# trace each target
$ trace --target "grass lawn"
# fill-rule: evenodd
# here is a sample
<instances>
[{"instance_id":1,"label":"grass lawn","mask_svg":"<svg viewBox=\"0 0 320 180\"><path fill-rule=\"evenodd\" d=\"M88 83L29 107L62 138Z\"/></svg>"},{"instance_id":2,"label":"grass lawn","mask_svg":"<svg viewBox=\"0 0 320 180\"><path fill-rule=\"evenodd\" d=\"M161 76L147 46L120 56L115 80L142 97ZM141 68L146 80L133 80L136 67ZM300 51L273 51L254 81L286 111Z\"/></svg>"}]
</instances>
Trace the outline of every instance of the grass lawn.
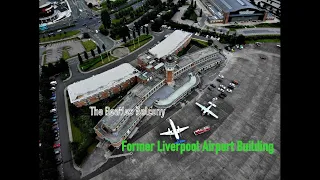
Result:
<instances>
[{"instance_id":1,"label":"grass lawn","mask_svg":"<svg viewBox=\"0 0 320 180\"><path fill-rule=\"evenodd\" d=\"M62 53L62 58L65 60L69 58L70 58L70 56L67 50L69 48L65 47L64 46Z\"/></svg>"},{"instance_id":2,"label":"grass lawn","mask_svg":"<svg viewBox=\"0 0 320 180\"><path fill-rule=\"evenodd\" d=\"M95 140L88 148L87 150L88 154L91 154L99 142L98 140Z\"/></svg>"},{"instance_id":3,"label":"grass lawn","mask_svg":"<svg viewBox=\"0 0 320 180\"><path fill-rule=\"evenodd\" d=\"M101 66L109 63L117 59L118 59L118 58L111 56L110 57L110 62L108 56L105 55L107 54L102 54L103 59L103 63L100 56L95 56L97 57L88 60L81 64L80 67L82 71L88 71L92 70Z\"/></svg>"},{"instance_id":4,"label":"grass lawn","mask_svg":"<svg viewBox=\"0 0 320 180\"><path fill-rule=\"evenodd\" d=\"M246 40L245 43L248 44L252 44L256 42L260 42L271 43L280 42L280 39L260 39L256 40Z\"/></svg>"},{"instance_id":5,"label":"grass lawn","mask_svg":"<svg viewBox=\"0 0 320 180\"><path fill-rule=\"evenodd\" d=\"M196 41L201 44L205 46L208 46L208 42L206 41L204 41L192 38L192 41Z\"/></svg>"},{"instance_id":6,"label":"grass lawn","mask_svg":"<svg viewBox=\"0 0 320 180\"><path fill-rule=\"evenodd\" d=\"M147 39L143 41L140 41L138 45L138 43L136 44L134 45L136 46L132 45L128 47L130 51L131 52L132 52L145 44L149 42L152 38L151 39Z\"/></svg>"},{"instance_id":7,"label":"grass lawn","mask_svg":"<svg viewBox=\"0 0 320 180\"><path fill-rule=\"evenodd\" d=\"M81 132L73 123L72 117L70 115L70 122L72 131L73 141L76 142L82 143L84 140Z\"/></svg>"},{"instance_id":8,"label":"grass lawn","mask_svg":"<svg viewBox=\"0 0 320 180\"><path fill-rule=\"evenodd\" d=\"M119 24L120 23L120 19L114 19L110 22L112 22L112 24Z\"/></svg>"},{"instance_id":9,"label":"grass lawn","mask_svg":"<svg viewBox=\"0 0 320 180\"><path fill-rule=\"evenodd\" d=\"M88 40L86 41L81 41L82 44L87 52L91 50L91 49L95 49L97 46L92 40Z\"/></svg>"},{"instance_id":10,"label":"grass lawn","mask_svg":"<svg viewBox=\"0 0 320 180\"><path fill-rule=\"evenodd\" d=\"M79 33L81 32L78 30L73 30L75 31L70 31L66 32L66 33L65 35L63 31L62 31L58 34L57 34L54 36L42 38L40 38L40 42L46 42L51 41L58 40L70 37L78 34Z\"/></svg>"}]
</instances>

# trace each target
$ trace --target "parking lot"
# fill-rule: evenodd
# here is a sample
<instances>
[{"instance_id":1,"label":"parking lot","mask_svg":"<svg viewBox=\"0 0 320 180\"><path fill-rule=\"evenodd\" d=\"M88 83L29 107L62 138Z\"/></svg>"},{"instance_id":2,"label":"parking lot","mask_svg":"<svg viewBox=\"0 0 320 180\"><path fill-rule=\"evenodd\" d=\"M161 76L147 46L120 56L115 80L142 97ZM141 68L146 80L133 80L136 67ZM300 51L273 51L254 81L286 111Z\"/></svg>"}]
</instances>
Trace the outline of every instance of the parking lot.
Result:
<instances>
[{"instance_id":1,"label":"parking lot","mask_svg":"<svg viewBox=\"0 0 320 180\"><path fill-rule=\"evenodd\" d=\"M52 115L52 130L54 134L54 145L53 143L54 152L56 155L57 167L59 173L63 178L63 163L61 151L60 135L60 131L56 105L56 96L55 87L57 83L56 81L51 81L50 83L52 87L51 86L52 95L50 99L53 101L53 109L49 110Z\"/></svg>"},{"instance_id":2,"label":"parking lot","mask_svg":"<svg viewBox=\"0 0 320 180\"><path fill-rule=\"evenodd\" d=\"M217 120L209 116L201 116L200 108L194 105L195 101L208 106L207 102L218 94L217 90L210 91L206 87L206 83L204 83L203 90L199 89L194 92L195 98L187 101L187 104L171 117L177 127L190 126L190 128L181 133L181 137L189 142L193 142L197 140L202 141L205 139L220 143L240 140L244 141L253 140L260 140L264 142L273 143L275 147L274 155L266 152L225 152L218 155L208 152L191 152L180 155L174 152L134 152L134 154L122 162L99 175L91 179L94 180L111 179L115 178L118 179L233 179L237 180L248 179L280 179L280 143L280 54L279 50L274 43L267 43L258 48L253 45L248 45L243 49L231 54L226 65L220 73L225 77L222 83L226 85L231 80L236 79L239 83L232 93L228 93L226 98L215 101L216 107L211 110L219 116ZM170 125L166 120L135 142L144 143L154 143L158 140L164 140L167 142L175 142L174 137L160 136L159 132L165 132ZM213 127L209 132L196 136L192 135L194 130L208 124ZM212 82L219 86L215 79L218 74L213 74L206 80L208 84ZM261 59L259 55L264 55L266 59ZM265 48L269 52L263 51Z\"/></svg>"}]
</instances>

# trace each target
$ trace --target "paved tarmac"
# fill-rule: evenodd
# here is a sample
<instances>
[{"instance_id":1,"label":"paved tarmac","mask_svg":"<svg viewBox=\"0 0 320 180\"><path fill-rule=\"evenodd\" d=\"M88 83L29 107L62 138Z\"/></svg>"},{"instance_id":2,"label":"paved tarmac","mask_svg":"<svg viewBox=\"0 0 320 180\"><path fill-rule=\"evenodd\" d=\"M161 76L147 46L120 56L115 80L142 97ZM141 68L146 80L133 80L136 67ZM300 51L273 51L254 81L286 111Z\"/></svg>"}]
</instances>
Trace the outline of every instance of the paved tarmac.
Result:
<instances>
[{"instance_id":1,"label":"paved tarmac","mask_svg":"<svg viewBox=\"0 0 320 180\"><path fill-rule=\"evenodd\" d=\"M210 91L208 89L200 90L200 97L194 91L193 100L187 100L187 104L171 117L175 124L181 127L189 125L189 129L181 133L182 138L190 142L197 140L201 141L205 139L215 142L227 142L241 140L245 142L249 140L261 140L265 142L274 144L274 154L270 154L266 152L224 152L217 155L210 152L190 152L183 155L178 155L173 152L162 153L156 152L136 152L122 162L93 178L91 180L114 179L230 179L238 180L251 179L280 179L280 54L279 49L273 44L263 44L263 46L270 46L266 52L256 48L252 45L247 45L243 50L233 53L221 72L226 77L222 83L226 86L231 80L235 79L239 81L239 85L223 100L219 99L215 102L218 106L212 110L220 116L218 120L208 116L201 116L200 110L194 105L194 99L204 104L211 98L218 94L218 90ZM136 141L144 143L153 143L159 139L168 142L173 142L174 138L171 139L167 136L159 136L159 133L167 130L170 126L167 121L162 121L159 125ZM195 129L208 124L214 127L212 130L196 137L192 133ZM214 78L219 74L217 74L208 79L218 85L219 84ZM262 54L267 59L259 59Z\"/></svg>"}]
</instances>

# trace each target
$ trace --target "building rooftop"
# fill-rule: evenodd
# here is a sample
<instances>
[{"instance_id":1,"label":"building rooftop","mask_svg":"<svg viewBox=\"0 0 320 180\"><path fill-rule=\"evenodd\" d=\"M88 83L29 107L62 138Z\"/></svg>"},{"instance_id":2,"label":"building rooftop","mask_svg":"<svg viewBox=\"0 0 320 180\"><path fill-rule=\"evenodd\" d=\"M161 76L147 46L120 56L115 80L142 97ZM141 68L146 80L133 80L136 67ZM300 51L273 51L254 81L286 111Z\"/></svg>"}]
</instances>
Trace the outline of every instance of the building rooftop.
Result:
<instances>
[{"instance_id":1,"label":"building rooftop","mask_svg":"<svg viewBox=\"0 0 320 180\"><path fill-rule=\"evenodd\" d=\"M39 0L39 8L45 7L46 6L50 4L50 3L52 3L47 0Z\"/></svg>"},{"instance_id":2,"label":"building rooftop","mask_svg":"<svg viewBox=\"0 0 320 180\"><path fill-rule=\"evenodd\" d=\"M248 9L248 8L252 9L259 10L258 8L254 6L246 0L207 0L212 4L218 6L222 11L227 12L232 12L244 9Z\"/></svg>"},{"instance_id":3,"label":"building rooftop","mask_svg":"<svg viewBox=\"0 0 320 180\"><path fill-rule=\"evenodd\" d=\"M140 98L134 95L134 94L130 94L124 97L122 102L118 105L116 109L118 109L123 108L124 110L133 109L138 103L140 99ZM105 126L111 129L115 129L123 118L124 118L125 114L126 113L124 113L120 115L108 116L103 116L103 118L101 120Z\"/></svg>"},{"instance_id":4,"label":"building rooftop","mask_svg":"<svg viewBox=\"0 0 320 180\"><path fill-rule=\"evenodd\" d=\"M207 56L211 54L218 53L218 52L214 47L210 46L209 47L201 49L191 54L187 54L181 57L180 58L178 63L176 64L180 67L183 67L195 61Z\"/></svg>"},{"instance_id":5,"label":"building rooftop","mask_svg":"<svg viewBox=\"0 0 320 180\"><path fill-rule=\"evenodd\" d=\"M184 93L194 86L195 86L197 82L197 78L191 72L189 77L190 77L189 81L176 90L171 94L167 98L159 100L156 103L156 105L161 106L165 106L171 104Z\"/></svg>"},{"instance_id":6,"label":"building rooftop","mask_svg":"<svg viewBox=\"0 0 320 180\"><path fill-rule=\"evenodd\" d=\"M72 103L79 100L84 99L97 93L103 91L121 83L135 76L139 76L140 72L138 70L128 63L124 63L114 68L97 75L93 76L89 78L72 84L67 87L68 93L70 98L70 102Z\"/></svg>"},{"instance_id":7,"label":"building rooftop","mask_svg":"<svg viewBox=\"0 0 320 180\"><path fill-rule=\"evenodd\" d=\"M173 53L174 51L189 39L192 35L192 33L187 32L179 30L175 30L174 32L160 43L148 51L152 54L157 58L160 58Z\"/></svg>"}]
</instances>

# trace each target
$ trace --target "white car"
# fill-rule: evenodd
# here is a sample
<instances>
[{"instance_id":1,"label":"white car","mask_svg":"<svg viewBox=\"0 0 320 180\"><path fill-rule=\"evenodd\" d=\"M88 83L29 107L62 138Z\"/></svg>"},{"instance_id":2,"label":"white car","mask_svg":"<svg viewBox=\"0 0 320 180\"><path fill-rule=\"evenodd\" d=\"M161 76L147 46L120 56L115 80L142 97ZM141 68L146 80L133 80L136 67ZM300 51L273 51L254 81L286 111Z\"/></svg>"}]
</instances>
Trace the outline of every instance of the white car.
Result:
<instances>
[{"instance_id":1,"label":"white car","mask_svg":"<svg viewBox=\"0 0 320 180\"><path fill-rule=\"evenodd\" d=\"M60 29L58 30L57 31L57 32L61 32L63 30Z\"/></svg>"},{"instance_id":2,"label":"white car","mask_svg":"<svg viewBox=\"0 0 320 180\"><path fill-rule=\"evenodd\" d=\"M218 91L224 92L224 90L222 88L218 88Z\"/></svg>"},{"instance_id":3,"label":"white car","mask_svg":"<svg viewBox=\"0 0 320 180\"><path fill-rule=\"evenodd\" d=\"M223 89L227 89L226 88L225 86L221 84L219 87Z\"/></svg>"},{"instance_id":4,"label":"white car","mask_svg":"<svg viewBox=\"0 0 320 180\"><path fill-rule=\"evenodd\" d=\"M220 74L219 77L223 79L224 77L224 76Z\"/></svg>"},{"instance_id":5,"label":"white car","mask_svg":"<svg viewBox=\"0 0 320 180\"><path fill-rule=\"evenodd\" d=\"M236 48L239 49L239 45L236 45Z\"/></svg>"},{"instance_id":6,"label":"white car","mask_svg":"<svg viewBox=\"0 0 320 180\"><path fill-rule=\"evenodd\" d=\"M211 35L211 39L214 39L213 35L212 37Z\"/></svg>"},{"instance_id":7,"label":"white car","mask_svg":"<svg viewBox=\"0 0 320 180\"><path fill-rule=\"evenodd\" d=\"M227 92L232 93L232 90L230 89L226 89Z\"/></svg>"},{"instance_id":8,"label":"white car","mask_svg":"<svg viewBox=\"0 0 320 180\"><path fill-rule=\"evenodd\" d=\"M229 83L229 85L235 87L235 84L233 83Z\"/></svg>"},{"instance_id":9,"label":"white car","mask_svg":"<svg viewBox=\"0 0 320 180\"><path fill-rule=\"evenodd\" d=\"M52 113L56 112L56 109L52 109L51 108L50 113Z\"/></svg>"},{"instance_id":10,"label":"white car","mask_svg":"<svg viewBox=\"0 0 320 180\"><path fill-rule=\"evenodd\" d=\"M214 101L218 99L219 98L215 97L211 100Z\"/></svg>"},{"instance_id":11,"label":"white car","mask_svg":"<svg viewBox=\"0 0 320 180\"><path fill-rule=\"evenodd\" d=\"M206 38L209 38L209 35L206 35Z\"/></svg>"}]
</instances>

